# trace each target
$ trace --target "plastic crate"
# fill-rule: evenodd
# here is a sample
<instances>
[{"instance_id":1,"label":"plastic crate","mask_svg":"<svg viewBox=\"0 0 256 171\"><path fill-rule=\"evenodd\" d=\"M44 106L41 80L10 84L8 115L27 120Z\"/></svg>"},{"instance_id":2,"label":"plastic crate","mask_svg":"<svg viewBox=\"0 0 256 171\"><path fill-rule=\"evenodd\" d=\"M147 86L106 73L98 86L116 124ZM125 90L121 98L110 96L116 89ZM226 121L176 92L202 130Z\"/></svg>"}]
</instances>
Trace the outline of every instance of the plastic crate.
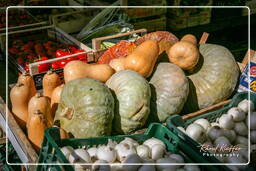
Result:
<instances>
[{"instance_id":1,"label":"plastic crate","mask_svg":"<svg viewBox=\"0 0 256 171\"><path fill-rule=\"evenodd\" d=\"M60 139L59 131L58 128L50 128L45 131L45 135L39 157L39 163L57 163L60 165L38 165L37 171L55 170L59 171L64 170L74 171L73 167L69 165L61 165L61 163L69 163L61 151L60 148L67 145L71 146L75 148L81 148L79 147L89 146L89 147L102 144L108 144L108 138L118 142L122 141L125 137L129 137L141 143L147 139L154 137L159 139L165 143L167 150L172 152L181 154L184 158L186 163L203 163L207 162L202 156L191 149L189 145L180 140L180 138L173 133L166 127L158 123L152 123L144 134L124 135L104 137L95 138L77 139ZM215 171L217 168L214 166L208 166L207 170L211 171ZM218 170L223 170L219 168Z\"/></svg>"},{"instance_id":2,"label":"plastic crate","mask_svg":"<svg viewBox=\"0 0 256 171\"><path fill-rule=\"evenodd\" d=\"M202 154L204 152L200 152L200 145L187 135L177 128L178 127L180 126L185 128L190 124L194 122L194 121L198 119L203 118L207 119L209 122L213 122L223 114L227 112L231 107L237 106L239 102L240 102L244 99L248 99L248 92L240 92L242 93L238 93L233 97L231 102L223 107L217 110L210 112L191 118L187 120L182 120L181 116L180 115L176 115L170 116L167 120L167 126L169 129L183 140L189 144L193 150L195 150ZM252 93L250 93L250 100L252 100L256 105L256 94ZM210 162L208 163L213 162L218 159L214 158L216 157L209 157L205 156L205 158Z\"/></svg>"}]
</instances>

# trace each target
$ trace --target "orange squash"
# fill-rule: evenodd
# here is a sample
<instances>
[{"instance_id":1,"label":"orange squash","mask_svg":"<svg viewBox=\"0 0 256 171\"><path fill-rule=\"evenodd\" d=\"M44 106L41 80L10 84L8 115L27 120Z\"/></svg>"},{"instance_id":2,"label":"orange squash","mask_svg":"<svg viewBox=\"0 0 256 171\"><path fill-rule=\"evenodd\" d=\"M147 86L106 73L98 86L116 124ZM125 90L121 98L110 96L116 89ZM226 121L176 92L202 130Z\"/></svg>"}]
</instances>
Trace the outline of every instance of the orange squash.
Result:
<instances>
[{"instance_id":1,"label":"orange squash","mask_svg":"<svg viewBox=\"0 0 256 171\"><path fill-rule=\"evenodd\" d=\"M22 83L18 83L11 89L10 94L10 98L12 106L12 111L14 115L14 117L17 122L21 127L21 128L25 128L26 126L27 119L28 115L28 105L30 98L31 93L30 88L26 85Z\"/></svg>"},{"instance_id":2,"label":"orange squash","mask_svg":"<svg viewBox=\"0 0 256 171\"><path fill-rule=\"evenodd\" d=\"M116 72L126 69L124 67L125 58L123 57L119 57L121 58L112 59L109 64Z\"/></svg>"},{"instance_id":3,"label":"orange squash","mask_svg":"<svg viewBox=\"0 0 256 171\"><path fill-rule=\"evenodd\" d=\"M187 34L183 36L180 41L187 41L195 45L197 44L197 39L194 35L190 34Z\"/></svg>"},{"instance_id":4,"label":"orange squash","mask_svg":"<svg viewBox=\"0 0 256 171\"><path fill-rule=\"evenodd\" d=\"M64 77L65 83L70 82L68 81L74 80L78 78L90 78L101 81L101 82L105 82L113 75L115 71L107 64L88 64L82 61L70 61L64 68Z\"/></svg>"},{"instance_id":5,"label":"orange squash","mask_svg":"<svg viewBox=\"0 0 256 171\"><path fill-rule=\"evenodd\" d=\"M53 116L51 110L51 103L49 97L44 96L40 93L37 93L36 95L31 98L28 104L28 120L30 120L31 116L32 116L34 111L39 110L44 114L45 114L45 116L50 125L48 126L52 126L53 124ZM29 124L30 123L27 123L27 128Z\"/></svg>"},{"instance_id":6,"label":"orange squash","mask_svg":"<svg viewBox=\"0 0 256 171\"><path fill-rule=\"evenodd\" d=\"M36 150L38 152L40 149L43 141L44 135L44 133L45 129L49 127L49 125L45 115L47 114L39 110L36 110L31 113L31 116L28 122L29 123L27 127L27 129L28 137L32 144Z\"/></svg>"},{"instance_id":7,"label":"orange squash","mask_svg":"<svg viewBox=\"0 0 256 171\"><path fill-rule=\"evenodd\" d=\"M155 64L158 57L159 51L158 43L152 40L147 40L145 41L135 48L133 52L125 58L124 64L124 68L127 69L129 69L137 72L143 76L145 77L149 77L151 74L153 70Z\"/></svg>"},{"instance_id":8,"label":"orange squash","mask_svg":"<svg viewBox=\"0 0 256 171\"><path fill-rule=\"evenodd\" d=\"M25 72L21 74L20 74L18 78L18 81L16 82L22 83L26 85L30 88L30 97L32 97L36 94L36 90L34 81L31 75Z\"/></svg>"},{"instance_id":9,"label":"orange squash","mask_svg":"<svg viewBox=\"0 0 256 171\"><path fill-rule=\"evenodd\" d=\"M51 98L52 93L55 88L61 84L61 82L60 78L57 73L50 71L49 71L44 75L43 80L43 88L44 96L46 96L50 98Z\"/></svg>"},{"instance_id":10,"label":"orange squash","mask_svg":"<svg viewBox=\"0 0 256 171\"><path fill-rule=\"evenodd\" d=\"M185 70L189 70L193 68L197 63L199 59L199 53L198 49L196 45L191 43L187 41L180 41L176 43L169 49L167 55L168 53L169 61L174 64Z\"/></svg>"},{"instance_id":11,"label":"orange squash","mask_svg":"<svg viewBox=\"0 0 256 171\"><path fill-rule=\"evenodd\" d=\"M61 93L64 86L64 84L61 84L61 85L55 88L52 93L51 100L51 104L53 119L55 114L55 113L57 109L58 105L60 101Z\"/></svg>"}]
</instances>

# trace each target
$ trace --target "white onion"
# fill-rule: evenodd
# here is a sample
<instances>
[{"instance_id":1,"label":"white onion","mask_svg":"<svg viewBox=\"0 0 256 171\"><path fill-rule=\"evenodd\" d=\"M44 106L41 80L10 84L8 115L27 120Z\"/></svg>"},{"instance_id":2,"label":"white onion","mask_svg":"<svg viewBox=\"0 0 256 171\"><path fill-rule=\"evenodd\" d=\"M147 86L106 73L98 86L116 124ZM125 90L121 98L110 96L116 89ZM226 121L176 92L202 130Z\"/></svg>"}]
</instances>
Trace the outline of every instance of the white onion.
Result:
<instances>
[{"instance_id":1,"label":"white onion","mask_svg":"<svg viewBox=\"0 0 256 171\"><path fill-rule=\"evenodd\" d=\"M197 119L197 120L193 122L198 124L201 125L204 129L205 131L205 133L210 126L210 123L208 122L209 121L203 118L199 118L201 119Z\"/></svg>"},{"instance_id":2,"label":"white onion","mask_svg":"<svg viewBox=\"0 0 256 171\"><path fill-rule=\"evenodd\" d=\"M164 169L175 170L179 168L179 165L156 165L157 171L163 171ZM166 163L164 164L172 163L176 163L176 160L171 158L160 158L162 159L158 159L156 162L156 163L161 164Z\"/></svg>"},{"instance_id":3,"label":"white onion","mask_svg":"<svg viewBox=\"0 0 256 171\"><path fill-rule=\"evenodd\" d=\"M248 129L245 124L244 122L236 122L234 128L235 132L239 135L244 136L248 135Z\"/></svg>"},{"instance_id":4,"label":"white onion","mask_svg":"<svg viewBox=\"0 0 256 171\"><path fill-rule=\"evenodd\" d=\"M149 147L145 145L140 145L136 147L137 154L142 158L150 158L151 156L151 151Z\"/></svg>"},{"instance_id":5,"label":"white onion","mask_svg":"<svg viewBox=\"0 0 256 171\"><path fill-rule=\"evenodd\" d=\"M115 147L115 149L117 153L117 159L122 162L124 160L125 160L126 157L131 154L136 154L136 150L135 147L125 143L119 143L121 144L117 144Z\"/></svg>"},{"instance_id":6,"label":"white onion","mask_svg":"<svg viewBox=\"0 0 256 171\"><path fill-rule=\"evenodd\" d=\"M169 158L171 158L175 159L177 163L184 163L184 159L181 155L177 154L173 154L169 155Z\"/></svg>"},{"instance_id":7,"label":"white onion","mask_svg":"<svg viewBox=\"0 0 256 171\"><path fill-rule=\"evenodd\" d=\"M255 144L256 142L256 130L252 130L254 131L250 131L250 139L251 143Z\"/></svg>"},{"instance_id":8,"label":"white onion","mask_svg":"<svg viewBox=\"0 0 256 171\"><path fill-rule=\"evenodd\" d=\"M141 163L144 161L136 154L131 154L127 156L123 162L123 163L127 164L134 163ZM131 170L136 170L142 165L125 165L122 167L128 171L129 170L133 171Z\"/></svg>"},{"instance_id":9,"label":"white onion","mask_svg":"<svg viewBox=\"0 0 256 171\"><path fill-rule=\"evenodd\" d=\"M231 116L226 114L224 114L220 117L219 122L219 124L221 128L228 129L232 129L234 126L234 121L233 121Z\"/></svg>"},{"instance_id":10,"label":"white onion","mask_svg":"<svg viewBox=\"0 0 256 171\"><path fill-rule=\"evenodd\" d=\"M186 132L190 138L191 137L194 140L200 143L204 142L206 137L205 135L205 131L203 127L201 125L194 123L190 124L186 129Z\"/></svg>"},{"instance_id":11,"label":"white onion","mask_svg":"<svg viewBox=\"0 0 256 171\"><path fill-rule=\"evenodd\" d=\"M248 146L248 139L242 136L237 136L235 140L235 144L243 144L247 146Z\"/></svg>"},{"instance_id":12,"label":"white onion","mask_svg":"<svg viewBox=\"0 0 256 171\"><path fill-rule=\"evenodd\" d=\"M93 162L97 160L97 148L96 147L92 147L88 149L87 150L87 151L89 154L91 158L91 159Z\"/></svg>"},{"instance_id":13,"label":"white onion","mask_svg":"<svg viewBox=\"0 0 256 171\"><path fill-rule=\"evenodd\" d=\"M245 119L246 115L245 114L240 108L237 107L233 107L229 109L227 113L228 115L232 116L233 121L238 122L243 121Z\"/></svg>"},{"instance_id":14,"label":"white onion","mask_svg":"<svg viewBox=\"0 0 256 171\"><path fill-rule=\"evenodd\" d=\"M223 134L222 129L218 126L214 126L212 127L208 130L207 135L210 139L212 141L213 141L219 137L224 135Z\"/></svg>"},{"instance_id":15,"label":"white onion","mask_svg":"<svg viewBox=\"0 0 256 171\"><path fill-rule=\"evenodd\" d=\"M65 146L61 148L61 150L65 157L68 159L70 154L75 150L70 146Z\"/></svg>"},{"instance_id":16,"label":"white onion","mask_svg":"<svg viewBox=\"0 0 256 171\"><path fill-rule=\"evenodd\" d=\"M236 134L234 130L231 130L223 129L222 132L225 137L228 138L231 143L235 141L236 137Z\"/></svg>"},{"instance_id":17,"label":"white onion","mask_svg":"<svg viewBox=\"0 0 256 171\"><path fill-rule=\"evenodd\" d=\"M185 165L184 168L186 171L200 171L199 167L195 165Z\"/></svg>"},{"instance_id":18,"label":"white onion","mask_svg":"<svg viewBox=\"0 0 256 171\"><path fill-rule=\"evenodd\" d=\"M155 144L159 144L163 145L164 149L165 148L165 144L160 140L156 138L152 137L152 138L146 140L143 144L146 145L151 149Z\"/></svg>"},{"instance_id":19,"label":"white onion","mask_svg":"<svg viewBox=\"0 0 256 171\"><path fill-rule=\"evenodd\" d=\"M111 147L103 145L103 146L98 147L97 154L97 158L100 160L104 160L110 163L115 161L116 159L116 155L117 157L116 151Z\"/></svg>"},{"instance_id":20,"label":"white onion","mask_svg":"<svg viewBox=\"0 0 256 171\"><path fill-rule=\"evenodd\" d=\"M254 103L253 102L246 99L242 100L238 105L238 109L239 108L245 112L246 113L248 113L248 111L253 111L254 109Z\"/></svg>"},{"instance_id":21,"label":"white onion","mask_svg":"<svg viewBox=\"0 0 256 171\"><path fill-rule=\"evenodd\" d=\"M131 138L127 137L125 137L125 139L118 144L129 144L130 146L134 146L135 147L139 145L139 143Z\"/></svg>"},{"instance_id":22,"label":"white onion","mask_svg":"<svg viewBox=\"0 0 256 171\"><path fill-rule=\"evenodd\" d=\"M252 130L256 130L256 112L252 112L250 115L250 123L249 121L250 125L250 129Z\"/></svg>"},{"instance_id":23,"label":"white onion","mask_svg":"<svg viewBox=\"0 0 256 171\"><path fill-rule=\"evenodd\" d=\"M151 151L151 157L153 160L157 160L163 157L164 154L166 150L165 149L161 144L156 144L152 146Z\"/></svg>"}]
</instances>

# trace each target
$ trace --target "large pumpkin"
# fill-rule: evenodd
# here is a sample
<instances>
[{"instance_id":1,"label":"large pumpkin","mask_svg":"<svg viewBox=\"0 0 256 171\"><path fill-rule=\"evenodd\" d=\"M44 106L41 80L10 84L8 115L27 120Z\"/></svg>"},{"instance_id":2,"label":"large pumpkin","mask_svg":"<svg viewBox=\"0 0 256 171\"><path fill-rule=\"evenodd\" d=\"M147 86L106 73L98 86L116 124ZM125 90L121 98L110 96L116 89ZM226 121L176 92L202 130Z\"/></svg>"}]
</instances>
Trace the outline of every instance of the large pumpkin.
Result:
<instances>
[{"instance_id":1,"label":"large pumpkin","mask_svg":"<svg viewBox=\"0 0 256 171\"><path fill-rule=\"evenodd\" d=\"M150 110L150 101L151 93L149 84L146 79L136 72L129 70L124 70L118 72L111 76L111 77L106 83L107 86L114 91L117 100L116 105L116 110L114 120L114 130L118 133L124 134L130 133L143 126L147 120Z\"/></svg>"},{"instance_id":2,"label":"large pumpkin","mask_svg":"<svg viewBox=\"0 0 256 171\"><path fill-rule=\"evenodd\" d=\"M65 131L70 132L77 138L96 137L102 136L106 136L111 134L112 122L114 115L114 98L109 88L102 83L98 81L88 78L81 78L79 79L73 80L67 83L62 90L60 102L57 109L55 117L55 121L58 120L60 121L60 125Z\"/></svg>"},{"instance_id":3,"label":"large pumpkin","mask_svg":"<svg viewBox=\"0 0 256 171\"><path fill-rule=\"evenodd\" d=\"M180 113L187 98L189 91L189 85L187 77L186 77L184 72L177 66L173 64L169 63L159 63L157 66L155 71L150 81L152 90L151 111L150 117L150 121L158 121L162 122L166 120L169 115Z\"/></svg>"},{"instance_id":4,"label":"large pumpkin","mask_svg":"<svg viewBox=\"0 0 256 171\"><path fill-rule=\"evenodd\" d=\"M201 55L198 64L191 75L188 76L190 81L190 90L188 100L185 105L184 110L185 113L192 112L212 105L226 99L231 95L234 90L236 86L239 74L239 69L237 64L233 56L229 50L223 46L211 44L200 44L199 50Z\"/></svg>"}]
</instances>

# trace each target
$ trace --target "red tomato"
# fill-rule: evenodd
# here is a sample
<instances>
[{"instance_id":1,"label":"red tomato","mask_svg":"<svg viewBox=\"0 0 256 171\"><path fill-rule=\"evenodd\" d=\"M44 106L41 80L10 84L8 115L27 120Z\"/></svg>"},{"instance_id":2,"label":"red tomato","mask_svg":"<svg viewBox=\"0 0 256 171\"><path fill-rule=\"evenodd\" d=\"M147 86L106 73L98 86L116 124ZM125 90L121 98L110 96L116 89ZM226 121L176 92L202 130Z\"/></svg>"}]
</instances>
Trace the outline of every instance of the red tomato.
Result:
<instances>
[{"instance_id":1,"label":"red tomato","mask_svg":"<svg viewBox=\"0 0 256 171\"><path fill-rule=\"evenodd\" d=\"M57 69L60 68L59 62L55 62L51 64L51 66L53 69Z\"/></svg>"},{"instance_id":2,"label":"red tomato","mask_svg":"<svg viewBox=\"0 0 256 171\"><path fill-rule=\"evenodd\" d=\"M47 72L50 66L50 64L48 63L44 63L46 64L39 64L38 67L39 73L46 72ZM38 60L34 61L36 62L48 60L48 58L44 56L42 57Z\"/></svg>"},{"instance_id":3,"label":"red tomato","mask_svg":"<svg viewBox=\"0 0 256 171\"><path fill-rule=\"evenodd\" d=\"M65 68L63 67L67 64L67 60L65 59L60 61L59 60L59 64L60 68Z\"/></svg>"},{"instance_id":4,"label":"red tomato","mask_svg":"<svg viewBox=\"0 0 256 171\"><path fill-rule=\"evenodd\" d=\"M65 53L61 50L56 50L55 56L56 58L66 56L64 55Z\"/></svg>"}]
</instances>

